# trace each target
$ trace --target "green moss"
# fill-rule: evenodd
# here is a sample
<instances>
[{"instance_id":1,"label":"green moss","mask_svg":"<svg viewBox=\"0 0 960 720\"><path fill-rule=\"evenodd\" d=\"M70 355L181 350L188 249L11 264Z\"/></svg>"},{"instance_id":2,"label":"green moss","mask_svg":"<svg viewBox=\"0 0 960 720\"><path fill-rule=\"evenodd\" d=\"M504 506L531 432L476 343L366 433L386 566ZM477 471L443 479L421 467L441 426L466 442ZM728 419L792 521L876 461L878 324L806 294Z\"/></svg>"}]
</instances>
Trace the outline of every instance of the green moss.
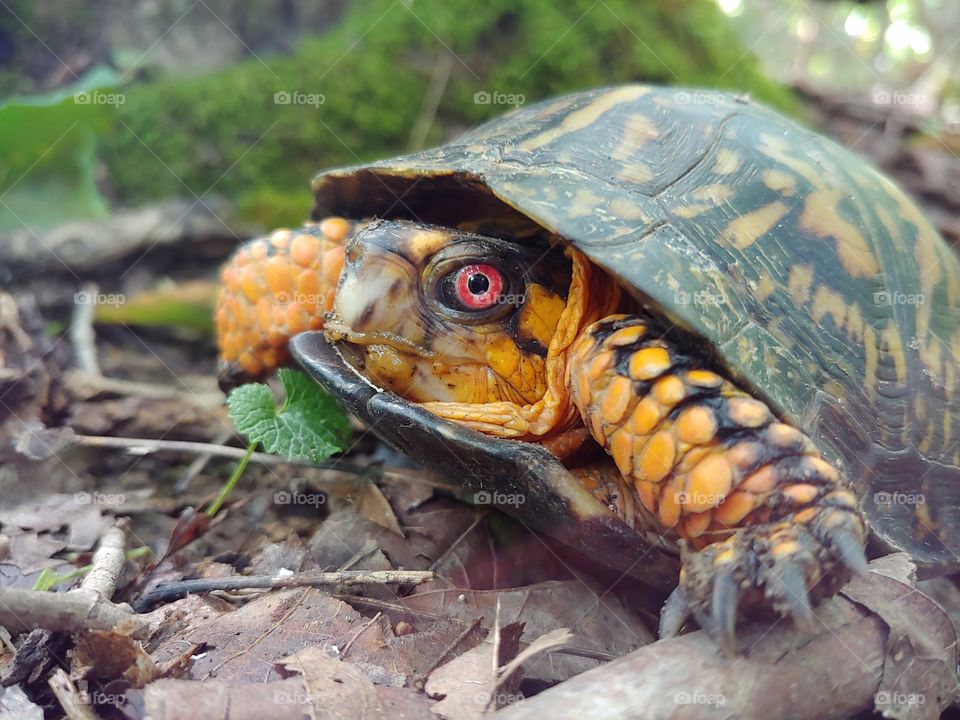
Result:
<instances>
[{"instance_id":1,"label":"green moss","mask_svg":"<svg viewBox=\"0 0 960 720\"><path fill-rule=\"evenodd\" d=\"M444 0L421 0L409 6L388 0L355 3L335 31L303 43L292 56L248 60L226 71L189 79L171 79L129 88L114 131L103 140L103 155L114 195L129 204L185 193L223 192L239 201L246 215L269 224L290 223L295 203L304 217L309 206L308 179L320 168L375 158L409 149L410 137L432 78L450 50L454 53L449 76L426 142L435 143L510 108L502 104L475 102L476 92L521 96L527 102L578 89L634 80L741 89L782 108L792 107L792 96L762 75L754 58L745 53L733 30L711 0L661 0L654 2L573 0L560 4L547 0L492 0L470 5L469 12ZM277 104L276 93L322 94L323 104Z\"/></svg>"}]
</instances>

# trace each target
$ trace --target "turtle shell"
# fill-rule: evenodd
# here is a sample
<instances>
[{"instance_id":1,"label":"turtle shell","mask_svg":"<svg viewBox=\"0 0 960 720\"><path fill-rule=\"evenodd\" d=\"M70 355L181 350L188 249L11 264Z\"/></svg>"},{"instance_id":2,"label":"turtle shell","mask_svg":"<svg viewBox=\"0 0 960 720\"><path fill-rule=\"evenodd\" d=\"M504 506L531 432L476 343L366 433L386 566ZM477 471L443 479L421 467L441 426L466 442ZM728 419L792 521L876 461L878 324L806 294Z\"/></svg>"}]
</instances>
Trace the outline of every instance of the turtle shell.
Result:
<instances>
[{"instance_id":1,"label":"turtle shell","mask_svg":"<svg viewBox=\"0 0 960 720\"><path fill-rule=\"evenodd\" d=\"M448 225L498 213L514 222L531 221L571 242L622 284L643 306L675 322L745 386L769 403L783 419L808 432L853 483L875 535L890 549L906 549L924 569L953 570L960 563L960 262L914 204L888 179L846 149L739 95L633 85L585 92L518 109L437 148L376 163L327 171L315 178L315 217L334 214L356 217L406 218Z\"/></svg>"}]
</instances>

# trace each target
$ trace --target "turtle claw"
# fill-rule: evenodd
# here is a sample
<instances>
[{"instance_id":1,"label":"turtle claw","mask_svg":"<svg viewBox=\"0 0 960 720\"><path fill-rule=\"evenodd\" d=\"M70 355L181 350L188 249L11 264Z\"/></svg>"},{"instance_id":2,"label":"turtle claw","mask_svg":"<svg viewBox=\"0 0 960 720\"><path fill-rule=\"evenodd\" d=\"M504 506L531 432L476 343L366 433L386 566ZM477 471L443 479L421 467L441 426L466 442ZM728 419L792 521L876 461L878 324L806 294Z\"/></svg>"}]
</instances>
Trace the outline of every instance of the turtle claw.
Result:
<instances>
[{"instance_id":1,"label":"turtle claw","mask_svg":"<svg viewBox=\"0 0 960 720\"><path fill-rule=\"evenodd\" d=\"M836 549L840 560L855 578L864 578L868 573L868 563L862 543L853 531L845 529L841 529L834 532L829 541Z\"/></svg>"},{"instance_id":2,"label":"turtle claw","mask_svg":"<svg viewBox=\"0 0 960 720\"><path fill-rule=\"evenodd\" d=\"M712 601L712 622L713 630L711 634L717 641L724 654L729 657L734 656L736 647L735 628L739 595L739 587L731 571L727 568L721 568L714 579Z\"/></svg>"},{"instance_id":3,"label":"turtle claw","mask_svg":"<svg viewBox=\"0 0 960 720\"><path fill-rule=\"evenodd\" d=\"M801 631L809 633L814 627L814 617L807 585L807 581L803 567L797 562L788 562L780 569L774 571L775 577L768 582L768 594L775 598L774 607L781 605L785 614L789 613L793 617L794 623Z\"/></svg>"},{"instance_id":4,"label":"turtle claw","mask_svg":"<svg viewBox=\"0 0 960 720\"><path fill-rule=\"evenodd\" d=\"M661 611L659 625L659 636L664 639L675 637L679 632L691 614L691 609L688 603L683 585L679 583L668 597Z\"/></svg>"},{"instance_id":5,"label":"turtle claw","mask_svg":"<svg viewBox=\"0 0 960 720\"><path fill-rule=\"evenodd\" d=\"M680 586L669 596L661 614L661 637L672 637L691 613L727 657L736 654L736 621L747 613L753 616L790 616L800 632L811 632L816 626L815 603L834 594L850 577L866 570L866 560L862 546L863 527L858 516L851 512L848 517L837 515L837 510L827 509L820 520L804 523L791 522L790 517L779 522L742 527L725 540L709 545L696 552L684 552Z\"/></svg>"}]
</instances>

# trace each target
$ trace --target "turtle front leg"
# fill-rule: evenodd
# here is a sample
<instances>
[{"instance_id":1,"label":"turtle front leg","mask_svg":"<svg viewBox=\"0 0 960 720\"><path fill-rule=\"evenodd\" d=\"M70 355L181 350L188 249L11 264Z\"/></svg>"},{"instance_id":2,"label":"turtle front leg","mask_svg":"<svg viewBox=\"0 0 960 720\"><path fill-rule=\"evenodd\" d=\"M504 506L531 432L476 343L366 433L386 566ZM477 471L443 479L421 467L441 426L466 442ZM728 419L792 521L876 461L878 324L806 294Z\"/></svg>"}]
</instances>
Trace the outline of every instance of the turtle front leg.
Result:
<instances>
[{"instance_id":1,"label":"turtle front leg","mask_svg":"<svg viewBox=\"0 0 960 720\"><path fill-rule=\"evenodd\" d=\"M865 572L865 522L850 488L802 431L778 421L766 404L743 390L670 335L657 330L657 323L639 316L616 315L594 323L585 330L572 348L567 374L571 395L593 437L612 457L623 476L637 491L639 516L663 532L686 540L679 586L669 598L661 617L661 636L676 634L690 612L729 654L734 650L734 630L739 608L768 608L781 615L791 614L801 627L813 622L811 604L834 593L854 574Z\"/></svg>"}]
</instances>

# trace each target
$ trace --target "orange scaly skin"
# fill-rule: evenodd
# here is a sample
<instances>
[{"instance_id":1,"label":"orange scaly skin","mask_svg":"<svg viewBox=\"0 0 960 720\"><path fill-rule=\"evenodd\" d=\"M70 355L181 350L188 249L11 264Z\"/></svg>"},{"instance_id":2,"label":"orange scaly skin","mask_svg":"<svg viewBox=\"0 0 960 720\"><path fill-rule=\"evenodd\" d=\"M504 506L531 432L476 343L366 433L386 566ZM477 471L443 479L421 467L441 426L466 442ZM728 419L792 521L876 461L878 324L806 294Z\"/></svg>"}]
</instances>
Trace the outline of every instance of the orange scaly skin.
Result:
<instances>
[{"instance_id":1,"label":"orange scaly skin","mask_svg":"<svg viewBox=\"0 0 960 720\"><path fill-rule=\"evenodd\" d=\"M642 518L635 520L687 540L698 552L686 552L674 616L690 609L704 626L731 635L740 587L763 589L768 605L781 612L791 612L802 621L811 619L809 601L833 594L861 565L866 525L851 491L804 433L777 420L767 406L708 368L702 358L685 354L641 318L618 314L588 326L573 348L567 374L573 400L595 439L605 448L636 492L635 509ZM761 599L744 596L742 606ZM672 616L666 624L683 622Z\"/></svg>"},{"instance_id":2,"label":"orange scaly skin","mask_svg":"<svg viewBox=\"0 0 960 720\"><path fill-rule=\"evenodd\" d=\"M222 364L229 370L240 370L246 377L258 377L290 362L287 346L290 337L304 331L322 329L323 314L332 307L334 293L344 262L344 246L355 225L337 216L294 230L280 229L266 237L253 240L239 248L221 272L221 289L215 317L217 340Z\"/></svg>"}]
</instances>

